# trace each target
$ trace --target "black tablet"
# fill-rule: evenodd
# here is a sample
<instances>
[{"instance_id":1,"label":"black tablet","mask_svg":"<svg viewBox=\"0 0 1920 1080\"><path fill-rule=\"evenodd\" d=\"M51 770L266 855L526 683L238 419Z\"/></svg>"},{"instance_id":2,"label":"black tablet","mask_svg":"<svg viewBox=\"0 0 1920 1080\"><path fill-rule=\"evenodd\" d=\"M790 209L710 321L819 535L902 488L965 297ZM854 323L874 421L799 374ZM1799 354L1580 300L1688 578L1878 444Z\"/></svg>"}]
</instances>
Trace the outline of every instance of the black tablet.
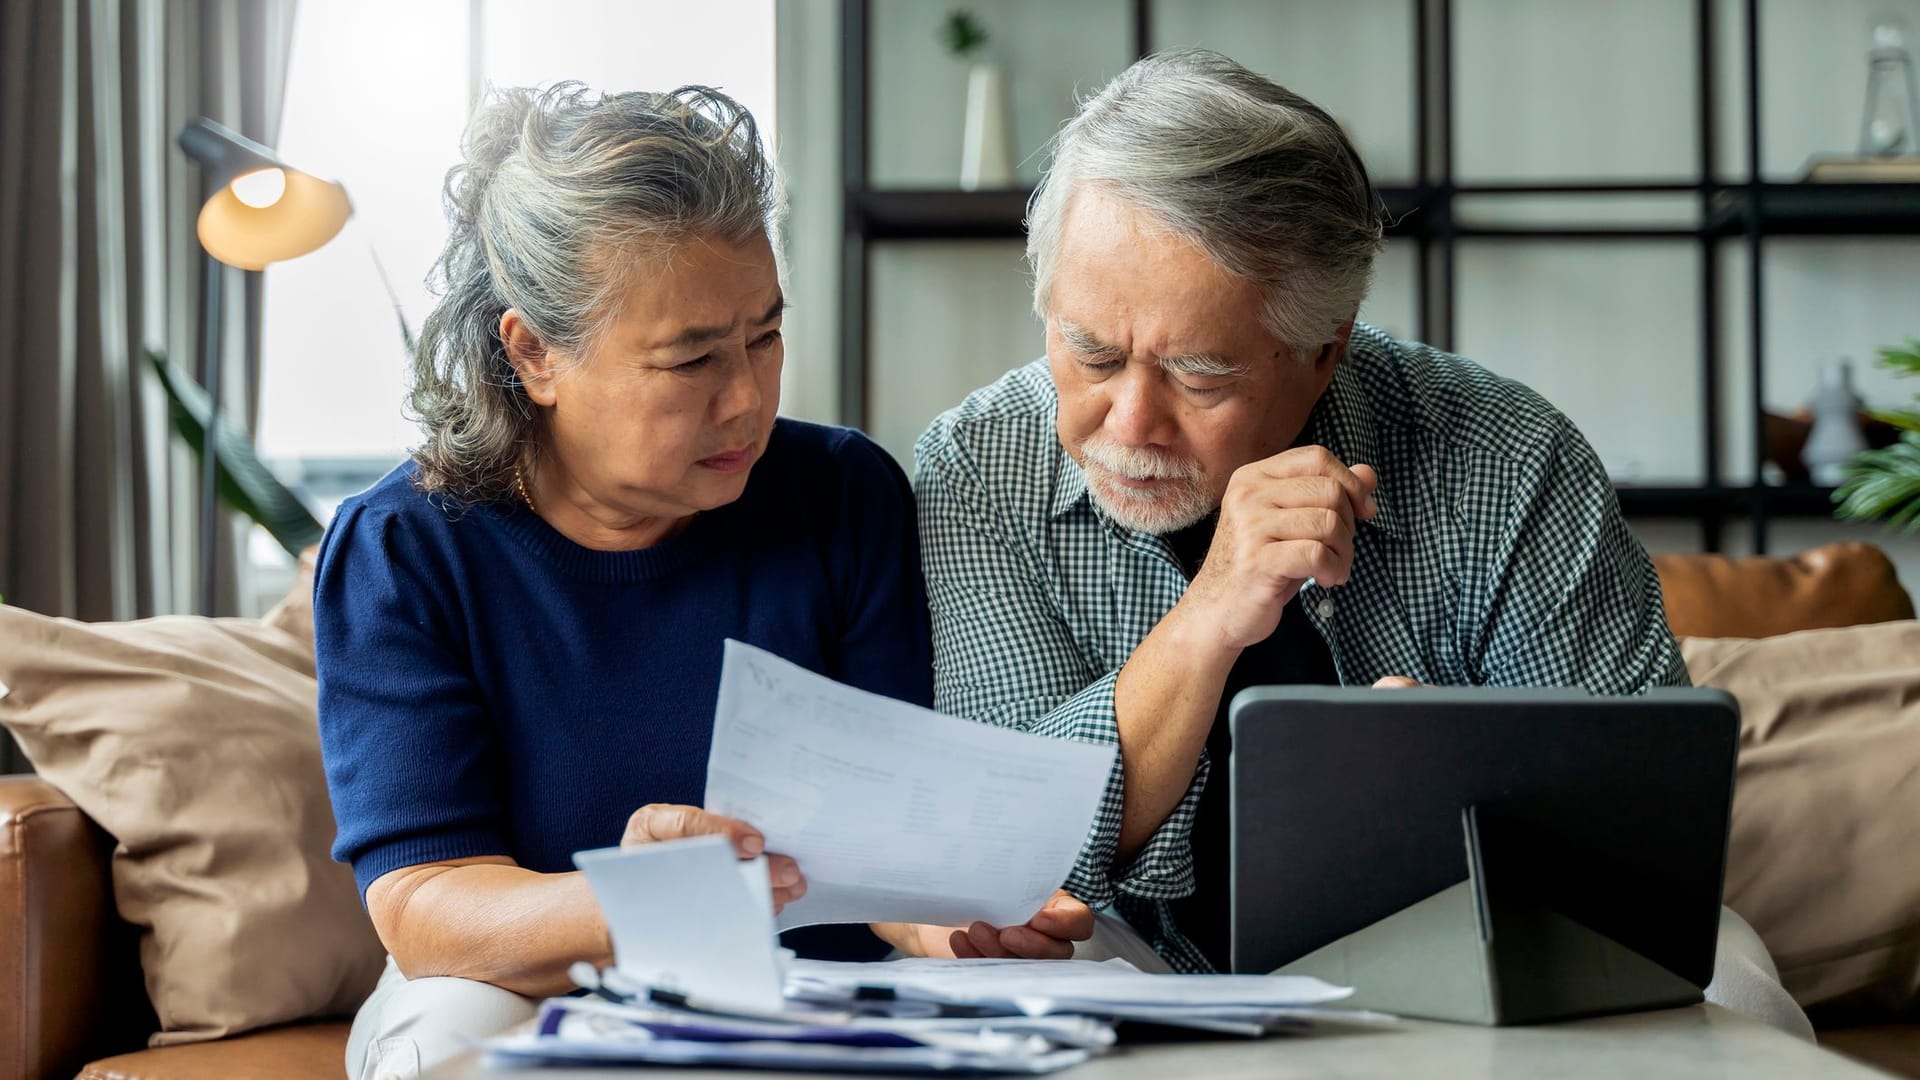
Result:
<instances>
[{"instance_id":1,"label":"black tablet","mask_svg":"<svg viewBox=\"0 0 1920 1080\"><path fill-rule=\"evenodd\" d=\"M1737 707L1729 695L1711 689L1660 689L1636 697L1596 697L1579 690L1255 687L1238 694L1231 706L1232 965L1235 972L1297 971L1356 985L1359 1003L1414 1015L1492 1023L1526 1022L1698 1001L1713 972L1739 729Z\"/></svg>"}]
</instances>

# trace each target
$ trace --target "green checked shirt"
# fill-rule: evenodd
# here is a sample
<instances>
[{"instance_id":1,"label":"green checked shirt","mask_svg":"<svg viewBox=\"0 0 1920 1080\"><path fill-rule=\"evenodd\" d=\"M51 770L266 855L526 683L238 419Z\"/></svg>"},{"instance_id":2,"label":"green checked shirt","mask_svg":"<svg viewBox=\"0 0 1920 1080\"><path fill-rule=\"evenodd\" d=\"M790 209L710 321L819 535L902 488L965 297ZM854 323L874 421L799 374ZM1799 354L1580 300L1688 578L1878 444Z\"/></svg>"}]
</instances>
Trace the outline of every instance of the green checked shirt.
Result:
<instances>
[{"instance_id":1,"label":"green checked shirt","mask_svg":"<svg viewBox=\"0 0 1920 1080\"><path fill-rule=\"evenodd\" d=\"M1342 684L1366 685L1388 674L1444 685L1579 686L1606 695L1688 683L1649 558L1628 531L1601 463L1573 425L1539 396L1460 357L1390 338L1362 323L1297 444L1326 446L1347 464L1368 463L1378 471L1377 515L1360 525L1349 584L1303 589L1301 607L1329 647ZM1182 596L1188 580L1165 541L1111 522L1090 500L1084 475L1055 437L1057 397L1044 359L1014 370L935 420L916 445L921 544L932 612L936 706L941 712L1057 737L1115 744L1114 684L1132 651ZM1113 905L1177 970L1208 971L1207 961L1174 924L1166 902L1193 892L1190 829L1210 764L1204 753L1190 788L1169 818L1129 862L1116 863L1124 779L1119 759L1067 889L1094 907Z\"/></svg>"}]
</instances>

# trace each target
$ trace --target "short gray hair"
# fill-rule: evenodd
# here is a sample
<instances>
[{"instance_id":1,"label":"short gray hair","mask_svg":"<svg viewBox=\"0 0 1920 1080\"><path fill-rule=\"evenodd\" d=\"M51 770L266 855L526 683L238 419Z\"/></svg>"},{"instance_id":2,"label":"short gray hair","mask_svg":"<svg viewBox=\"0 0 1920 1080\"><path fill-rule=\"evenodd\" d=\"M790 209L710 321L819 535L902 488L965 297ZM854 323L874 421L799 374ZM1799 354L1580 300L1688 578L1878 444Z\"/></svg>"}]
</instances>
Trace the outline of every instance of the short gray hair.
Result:
<instances>
[{"instance_id":1,"label":"short gray hair","mask_svg":"<svg viewBox=\"0 0 1920 1080\"><path fill-rule=\"evenodd\" d=\"M495 90L474 114L463 138L464 161L448 172L444 195L451 229L433 278L441 296L424 323L414 350L409 410L425 431L425 442L414 451L420 489L470 502L507 497L515 469L536 444L538 420L497 335L502 315L514 308L544 345L576 355L588 349L618 310L614 301L640 271L654 268L677 244L699 236L744 243L764 235L777 251L784 208L780 187L751 115L734 100L712 88L688 85L666 93L595 94L576 82L549 88Z\"/></svg>"},{"instance_id":2,"label":"short gray hair","mask_svg":"<svg viewBox=\"0 0 1920 1080\"><path fill-rule=\"evenodd\" d=\"M1339 326L1355 315L1371 284L1373 259L1383 243L1379 206L1360 156L1335 121L1319 107L1218 53L1195 49L1163 52L1139 60L1083 103L1054 139L1046 175L1029 206L1027 256L1034 275L1034 310L1045 319L1064 219L1075 192L1088 185L1103 188L1195 244L1225 271L1253 282L1265 296L1261 323L1296 352L1307 353L1334 339Z\"/></svg>"}]
</instances>

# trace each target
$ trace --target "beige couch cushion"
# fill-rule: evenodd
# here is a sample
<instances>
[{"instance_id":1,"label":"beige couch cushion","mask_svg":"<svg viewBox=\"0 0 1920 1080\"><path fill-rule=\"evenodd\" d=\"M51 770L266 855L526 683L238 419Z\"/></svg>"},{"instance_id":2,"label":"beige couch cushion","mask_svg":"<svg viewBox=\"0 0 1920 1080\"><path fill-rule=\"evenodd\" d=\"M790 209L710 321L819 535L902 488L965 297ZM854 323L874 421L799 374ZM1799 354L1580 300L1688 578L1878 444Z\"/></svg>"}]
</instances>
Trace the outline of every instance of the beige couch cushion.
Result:
<instances>
[{"instance_id":1,"label":"beige couch cushion","mask_svg":"<svg viewBox=\"0 0 1920 1080\"><path fill-rule=\"evenodd\" d=\"M299 612L281 611L280 626L249 620L166 617L130 623L84 624L0 606L0 716L43 778L56 785L118 841L113 867L115 900L121 916L142 929L141 954L148 991L161 1023L154 1046L190 1042L311 1016L350 1014L370 992L385 956L360 903L352 873L328 857L334 826L320 761L311 644L281 626L299 627Z\"/></svg>"},{"instance_id":2,"label":"beige couch cushion","mask_svg":"<svg viewBox=\"0 0 1920 1080\"><path fill-rule=\"evenodd\" d=\"M1803 1005L1891 1013L1920 1005L1920 622L1910 621L1806 631L1761 640L1683 639L1682 651L1695 684L1725 688L1740 700L1742 739L1729 855L1726 902L1755 927L1775 956L1785 985Z\"/></svg>"}]
</instances>

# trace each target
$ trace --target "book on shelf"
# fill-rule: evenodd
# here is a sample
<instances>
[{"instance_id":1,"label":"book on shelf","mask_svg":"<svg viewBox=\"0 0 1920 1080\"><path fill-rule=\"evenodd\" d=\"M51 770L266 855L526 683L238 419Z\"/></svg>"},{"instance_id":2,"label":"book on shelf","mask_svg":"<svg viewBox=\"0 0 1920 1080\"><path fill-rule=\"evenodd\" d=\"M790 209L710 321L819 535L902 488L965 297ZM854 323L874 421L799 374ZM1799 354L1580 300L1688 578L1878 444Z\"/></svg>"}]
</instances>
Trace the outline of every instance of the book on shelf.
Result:
<instances>
[{"instance_id":1,"label":"book on shelf","mask_svg":"<svg viewBox=\"0 0 1920 1080\"><path fill-rule=\"evenodd\" d=\"M1815 157L1809 161L1803 179L1808 182L1821 183L1920 183L1920 155L1904 155L1895 157Z\"/></svg>"}]
</instances>

